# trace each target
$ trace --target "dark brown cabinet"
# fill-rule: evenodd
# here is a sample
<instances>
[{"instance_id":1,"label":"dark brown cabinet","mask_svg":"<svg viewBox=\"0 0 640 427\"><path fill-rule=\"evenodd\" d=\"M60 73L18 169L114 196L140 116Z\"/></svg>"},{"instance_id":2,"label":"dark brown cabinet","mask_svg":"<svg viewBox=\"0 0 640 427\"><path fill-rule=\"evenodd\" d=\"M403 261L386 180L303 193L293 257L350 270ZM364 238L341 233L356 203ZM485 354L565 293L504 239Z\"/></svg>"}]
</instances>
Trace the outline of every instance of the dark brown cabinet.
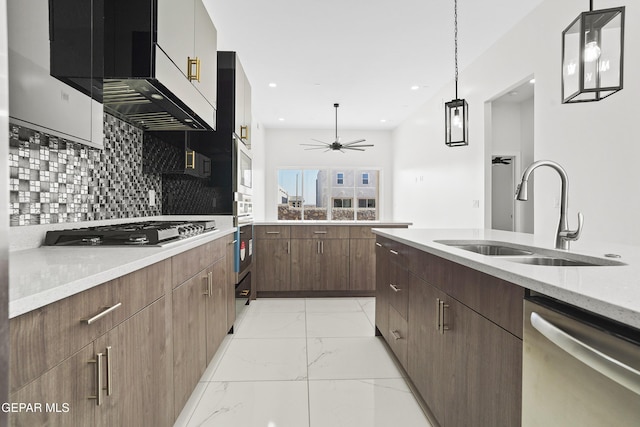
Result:
<instances>
[{"instance_id":1,"label":"dark brown cabinet","mask_svg":"<svg viewBox=\"0 0 640 427\"><path fill-rule=\"evenodd\" d=\"M376 325L409 376L439 424L444 427L477 425L488 426L520 426L521 406L521 371L522 351L521 328L523 288L385 238L379 238L377 258L378 270L376 312Z\"/></svg>"},{"instance_id":2,"label":"dark brown cabinet","mask_svg":"<svg viewBox=\"0 0 640 427\"><path fill-rule=\"evenodd\" d=\"M291 239L292 256L291 263L291 276L292 290L311 291L346 291L348 287L349 253L349 240L317 239Z\"/></svg>"},{"instance_id":3,"label":"dark brown cabinet","mask_svg":"<svg viewBox=\"0 0 640 427\"><path fill-rule=\"evenodd\" d=\"M255 244L255 260L256 264L257 288L257 292L287 291L291 291L291 251L290 230L290 226L257 226L254 228Z\"/></svg>"}]
</instances>

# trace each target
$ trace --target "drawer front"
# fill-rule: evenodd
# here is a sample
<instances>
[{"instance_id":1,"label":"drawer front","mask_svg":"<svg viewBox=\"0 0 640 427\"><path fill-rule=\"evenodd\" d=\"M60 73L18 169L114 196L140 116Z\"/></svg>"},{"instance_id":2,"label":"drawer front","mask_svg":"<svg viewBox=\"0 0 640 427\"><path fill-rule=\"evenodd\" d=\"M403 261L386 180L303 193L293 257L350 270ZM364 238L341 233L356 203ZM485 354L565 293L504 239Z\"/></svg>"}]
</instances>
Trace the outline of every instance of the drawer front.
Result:
<instances>
[{"instance_id":1,"label":"drawer front","mask_svg":"<svg viewBox=\"0 0 640 427\"><path fill-rule=\"evenodd\" d=\"M349 238L366 239L375 239L376 235L371 231L373 227L369 226L349 226Z\"/></svg>"},{"instance_id":2,"label":"drawer front","mask_svg":"<svg viewBox=\"0 0 640 427\"><path fill-rule=\"evenodd\" d=\"M408 338L408 322L393 307L389 307L389 320L388 343L390 347L398 359L405 370L407 369L408 353L407 336Z\"/></svg>"},{"instance_id":3,"label":"drawer front","mask_svg":"<svg viewBox=\"0 0 640 427\"><path fill-rule=\"evenodd\" d=\"M205 244L172 257L171 260L172 277L173 289L197 274L211 264L211 248L209 244Z\"/></svg>"},{"instance_id":4,"label":"drawer front","mask_svg":"<svg viewBox=\"0 0 640 427\"><path fill-rule=\"evenodd\" d=\"M210 264L226 256L226 245L227 239L219 238L209 243L209 250L211 255Z\"/></svg>"},{"instance_id":5,"label":"drawer front","mask_svg":"<svg viewBox=\"0 0 640 427\"><path fill-rule=\"evenodd\" d=\"M408 310L409 282L409 271L393 261L393 257L389 263L388 289L389 301L390 305L396 309L399 314L404 318L407 319Z\"/></svg>"},{"instance_id":6,"label":"drawer front","mask_svg":"<svg viewBox=\"0 0 640 427\"><path fill-rule=\"evenodd\" d=\"M452 274L454 263L439 257L419 250L410 251L409 260L409 270L423 280L445 292L449 292L449 288L451 283Z\"/></svg>"},{"instance_id":7,"label":"drawer front","mask_svg":"<svg viewBox=\"0 0 640 427\"><path fill-rule=\"evenodd\" d=\"M269 225L267 226L254 226L254 238L259 239L289 239L291 226L277 226Z\"/></svg>"},{"instance_id":8,"label":"drawer front","mask_svg":"<svg viewBox=\"0 0 640 427\"><path fill-rule=\"evenodd\" d=\"M107 313L89 324L81 320L92 318L106 311L105 307L114 307L117 301L114 290L114 281L112 281L24 314L10 320L10 386L12 393L76 352L112 328L116 309Z\"/></svg>"},{"instance_id":9,"label":"drawer front","mask_svg":"<svg viewBox=\"0 0 640 427\"><path fill-rule=\"evenodd\" d=\"M349 239L349 226L291 226L291 238L306 239L310 238L313 239Z\"/></svg>"}]
</instances>

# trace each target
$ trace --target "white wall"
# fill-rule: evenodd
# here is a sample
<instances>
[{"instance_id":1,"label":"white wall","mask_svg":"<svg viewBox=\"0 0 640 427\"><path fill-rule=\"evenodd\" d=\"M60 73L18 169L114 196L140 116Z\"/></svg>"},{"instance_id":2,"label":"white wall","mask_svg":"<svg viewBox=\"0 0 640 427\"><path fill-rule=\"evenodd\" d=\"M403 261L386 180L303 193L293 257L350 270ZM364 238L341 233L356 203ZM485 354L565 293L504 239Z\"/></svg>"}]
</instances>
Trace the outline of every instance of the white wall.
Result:
<instances>
[{"instance_id":1,"label":"white wall","mask_svg":"<svg viewBox=\"0 0 640 427\"><path fill-rule=\"evenodd\" d=\"M444 145L443 104L454 97L453 81L396 129L393 134L394 150L393 213L405 216L418 226L431 227L484 227L484 206L473 208L473 200L483 200L488 180L491 149L484 144L484 103L507 91L531 74L536 77L534 124L535 159L552 159L564 166L570 177L569 200L570 226L575 227L577 211L585 213L585 225L582 241L599 240L640 244L640 223L637 219L640 208L640 179L635 171L640 155L640 145L633 125L637 121L640 81L637 76L640 65L640 2L626 2L625 64L625 89L601 102L562 105L560 97L561 33L572 20L589 7L583 0L547 1L543 3L472 64L460 72L459 87L460 97L467 99L470 106L470 146L450 148ZM554 205L560 189L558 176L550 168L536 170L535 201L535 234L547 236L552 245L558 218L558 208ZM619 0L599 0L596 6L601 9L620 5ZM474 37L460 29L460 54L464 55L464 37ZM579 241L571 247L579 248Z\"/></svg>"},{"instance_id":2,"label":"white wall","mask_svg":"<svg viewBox=\"0 0 640 427\"><path fill-rule=\"evenodd\" d=\"M300 143L314 143L311 138L329 142L334 140L334 130L266 129L264 133L264 144L267 148L264 153L264 211L263 216L256 214L256 220L272 221L277 219L277 202L278 191L277 170L287 168L333 168L337 167L360 168L379 168L382 185L380 192L380 220L391 220L391 204L392 160L393 156L390 131L339 131L339 135L344 142L362 138L366 138L366 143L375 145L363 151L327 152L320 150L307 150ZM260 192L256 187L256 193Z\"/></svg>"}]
</instances>

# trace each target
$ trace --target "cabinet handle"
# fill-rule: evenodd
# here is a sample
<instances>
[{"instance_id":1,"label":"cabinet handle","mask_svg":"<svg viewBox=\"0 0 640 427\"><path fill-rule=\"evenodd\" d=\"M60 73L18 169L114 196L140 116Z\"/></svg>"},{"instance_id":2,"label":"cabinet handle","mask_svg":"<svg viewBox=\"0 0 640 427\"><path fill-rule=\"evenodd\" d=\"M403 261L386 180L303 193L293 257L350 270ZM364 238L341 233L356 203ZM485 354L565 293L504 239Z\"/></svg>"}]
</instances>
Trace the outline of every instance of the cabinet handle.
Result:
<instances>
[{"instance_id":1,"label":"cabinet handle","mask_svg":"<svg viewBox=\"0 0 640 427\"><path fill-rule=\"evenodd\" d=\"M208 288L208 296L211 297L213 293L213 283L212 272L208 272L207 274Z\"/></svg>"},{"instance_id":2,"label":"cabinet handle","mask_svg":"<svg viewBox=\"0 0 640 427\"><path fill-rule=\"evenodd\" d=\"M112 347L107 345L106 350L106 374L107 378L106 393L109 397L112 393L112 371L111 367L112 351L111 352Z\"/></svg>"},{"instance_id":3,"label":"cabinet handle","mask_svg":"<svg viewBox=\"0 0 640 427\"><path fill-rule=\"evenodd\" d=\"M185 150L185 169L194 169L196 168L195 161L195 151Z\"/></svg>"},{"instance_id":4,"label":"cabinet handle","mask_svg":"<svg viewBox=\"0 0 640 427\"><path fill-rule=\"evenodd\" d=\"M444 302L444 300L439 300L439 318L440 316L439 325L439 330L441 334L444 334L446 330L449 330L449 326L445 325L445 308L449 308L449 305Z\"/></svg>"},{"instance_id":5,"label":"cabinet handle","mask_svg":"<svg viewBox=\"0 0 640 427\"><path fill-rule=\"evenodd\" d=\"M382 244L381 244L377 242L375 242L375 245L378 247L382 247Z\"/></svg>"},{"instance_id":6,"label":"cabinet handle","mask_svg":"<svg viewBox=\"0 0 640 427\"><path fill-rule=\"evenodd\" d=\"M287 254L290 254L290 241L287 241Z\"/></svg>"},{"instance_id":7,"label":"cabinet handle","mask_svg":"<svg viewBox=\"0 0 640 427\"><path fill-rule=\"evenodd\" d=\"M395 255L396 255L400 254L398 252L394 250L390 250L390 254L391 253Z\"/></svg>"},{"instance_id":8,"label":"cabinet handle","mask_svg":"<svg viewBox=\"0 0 640 427\"><path fill-rule=\"evenodd\" d=\"M247 139L248 137L248 127L246 126L241 126L240 129L240 135L241 139Z\"/></svg>"},{"instance_id":9,"label":"cabinet handle","mask_svg":"<svg viewBox=\"0 0 640 427\"><path fill-rule=\"evenodd\" d=\"M324 243L323 241L319 242L321 243L321 254L324 254Z\"/></svg>"},{"instance_id":10,"label":"cabinet handle","mask_svg":"<svg viewBox=\"0 0 640 427\"><path fill-rule=\"evenodd\" d=\"M123 304L120 302L110 307L103 307L103 309L104 310L90 318L86 318L80 319L80 322L89 325L93 323L103 317L120 307Z\"/></svg>"},{"instance_id":11,"label":"cabinet handle","mask_svg":"<svg viewBox=\"0 0 640 427\"><path fill-rule=\"evenodd\" d=\"M399 334L397 330L390 330L391 335L393 336L394 340L398 340L402 338L400 334Z\"/></svg>"},{"instance_id":12,"label":"cabinet handle","mask_svg":"<svg viewBox=\"0 0 640 427\"><path fill-rule=\"evenodd\" d=\"M99 407L102 402L101 392L103 388L102 381L102 365L103 353L99 353L96 355L96 359L92 359L87 362L90 363L96 363L97 384L96 391L96 396L88 396L88 399L92 400L95 399Z\"/></svg>"},{"instance_id":13,"label":"cabinet handle","mask_svg":"<svg viewBox=\"0 0 640 427\"><path fill-rule=\"evenodd\" d=\"M280 231L267 231L266 234L280 234Z\"/></svg>"},{"instance_id":14,"label":"cabinet handle","mask_svg":"<svg viewBox=\"0 0 640 427\"><path fill-rule=\"evenodd\" d=\"M187 77L189 81L196 81L200 82L200 59L197 57L194 58L188 57L187 66Z\"/></svg>"},{"instance_id":15,"label":"cabinet handle","mask_svg":"<svg viewBox=\"0 0 640 427\"><path fill-rule=\"evenodd\" d=\"M327 231L314 231L314 234L327 234Z\"/></svg>"},{"instance_id":16,"label":"cabinet handle","mask_svg":"<svg viewBox=\"0 0 640 427\"><path fill-rule=\"evenodd\" d=\"M235 240L234 240L228 243L228 245L235 245L233 244L237 243L237 239Z\"/></svg>"},{"instance_id":17,"label":"cabinet handle","mask_svg":"<svg viewBox=\"0 0 640 427\"><path fill-rule=\"evenodd\" d=\"M390 286L394 291L395 292L399 292L403 289L397 287L397 286L391 283L390 282Z\"/></svg>"},{"instance_id":18,"label":"cabinet handle","mask_svg":"<svg viewBox=\"0 0 640 427\"><path fill-rule=\"evenodd\" d=\"M248 296L250 292L249 290L244 290L240 292L240 296Z\"/></svg>"},{"instance_id":19,"label":"cabinet handle","mask_svg":"<svg viewBox=\"0 0 640 427\"><path fill-rule=\"evenodd\" d=\"M438 298L436 298L436 309L435 314L436 312L436 317L435 321L436 329L439 333L440 329L440 299Z\"/></svg>"},{"instance_id":20,"label":"cabinet handle","mask_svg":"<svg viewBox=\"0 0 640 427\"><path fill-rule=\"evenodd\" d=\"M317 254L320 254L320 241L317 241Z\"/></svg>"}]
</instances>

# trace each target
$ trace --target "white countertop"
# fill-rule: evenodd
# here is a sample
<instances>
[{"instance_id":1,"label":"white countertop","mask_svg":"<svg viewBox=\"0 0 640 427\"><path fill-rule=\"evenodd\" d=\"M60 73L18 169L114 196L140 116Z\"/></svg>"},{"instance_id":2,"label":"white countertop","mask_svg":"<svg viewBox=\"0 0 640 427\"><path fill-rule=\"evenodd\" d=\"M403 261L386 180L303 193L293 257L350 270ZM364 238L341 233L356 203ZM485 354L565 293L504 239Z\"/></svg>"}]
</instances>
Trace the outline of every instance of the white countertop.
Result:
<instances>
[{"instance_id":1,"label":"white countertop","mask_svg":"<svg viewBox=\"0 0 640 427\"><path fill-rule=\"evenodd\" d=\"M622 256L617 260L627 264L619 266L600 266L556 267L521 264L509 261L502 257L487 256L435 242L437 240L485 240L498 241L553 250L553 240L548 236L540 237L529 234L479 229L374 229L374 233L406 244L413 247L557 299L640 329L640 247L615 244L581 242L580 250L569 250L570 254L581 254L605 259L604 254L617 254Z\"/></svg>"},{"instance_id":2,"label":"white countertop","mask_svg":"<svg viewBox=\"0 0 640 427\"><path fill-rule=\"evenodd\" d=\"M358 225L356 226L385 227L394 227L392 226L400 227L413 225L411 222L393 221L357 221L319 220L278 220L274 221L258 221L254 222L254 225L262 226L269 225L309 225L338 226L342 225L345 226L351 226Z\"/></svg>"},{"instance_id":3,"label":"white countertop","mask_svg":"<svg viewBox=\"0 0 640 427\"><path fill-rule=\"evenodd\" d=\"M185 251L233 233L236 227L225 227L212 232L159 247L124 247L119 246L105 247L64 247L46 246L32 249L10 252L9 261L9 319L96 286L153 264Z\"/></svg>"}]
</instances>

